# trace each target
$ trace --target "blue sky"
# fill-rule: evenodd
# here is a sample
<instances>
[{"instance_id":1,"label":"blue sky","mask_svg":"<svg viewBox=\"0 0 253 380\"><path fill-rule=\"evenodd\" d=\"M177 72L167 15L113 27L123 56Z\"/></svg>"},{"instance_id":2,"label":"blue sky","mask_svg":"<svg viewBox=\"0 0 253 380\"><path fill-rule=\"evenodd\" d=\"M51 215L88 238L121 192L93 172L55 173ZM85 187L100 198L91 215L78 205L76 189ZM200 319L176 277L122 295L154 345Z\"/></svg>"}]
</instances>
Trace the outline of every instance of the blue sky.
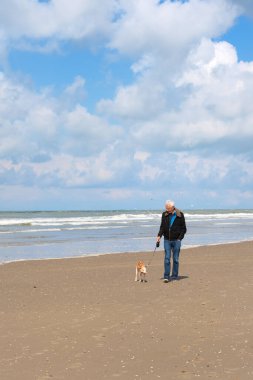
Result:
<instances>
[{"instance_id":1,"label":"blue sky","mask_svg":"<svg viewBox=\"0 0 253 380\"><path fill-rule=\"evenodd\" d=\"M173 199L179 207L186 209L209 208L253 208L253 152L252 148L253 126L253 2L248 0L191 0L187 1L123 0L71 0L34 1L26 0L1 0L0 12L0 210L95 209L162 208L166 199Z\"/></svg>"}]
</instances>

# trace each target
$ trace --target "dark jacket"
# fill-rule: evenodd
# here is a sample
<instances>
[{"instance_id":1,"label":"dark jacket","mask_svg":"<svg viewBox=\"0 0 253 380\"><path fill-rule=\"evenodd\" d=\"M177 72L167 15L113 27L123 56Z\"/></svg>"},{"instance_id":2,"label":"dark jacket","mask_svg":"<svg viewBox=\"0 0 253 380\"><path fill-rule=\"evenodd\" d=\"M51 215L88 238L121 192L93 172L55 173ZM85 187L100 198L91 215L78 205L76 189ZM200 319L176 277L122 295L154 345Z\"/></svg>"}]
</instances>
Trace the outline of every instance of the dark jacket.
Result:
<instances>
[{"instance_id":1,"label":"dark jacket","mask_svg":"<svg viewBox=\"0 0 253 380\"><path fill-rule=\"evenodd\" d=\"M180 210L176 209L175 208L176 213L176 217L171 227L170 226L170 220L173 214L169 214L167 211L163 212L161 222L160 229L158 234L161 238L163 235L165 239L172 240L182 240L187 230L186 227L184 215Z\"/></svg>"}]
</instances>

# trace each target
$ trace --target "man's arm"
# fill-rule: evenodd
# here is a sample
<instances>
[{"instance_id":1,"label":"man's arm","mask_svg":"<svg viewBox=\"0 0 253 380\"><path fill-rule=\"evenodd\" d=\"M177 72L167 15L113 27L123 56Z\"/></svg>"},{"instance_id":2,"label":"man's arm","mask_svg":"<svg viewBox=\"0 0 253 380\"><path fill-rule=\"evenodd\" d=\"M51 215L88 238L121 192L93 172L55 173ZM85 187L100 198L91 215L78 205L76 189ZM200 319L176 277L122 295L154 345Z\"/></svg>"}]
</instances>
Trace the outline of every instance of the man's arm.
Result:
<instances>
[{"instance_id":1,"label":"man's arm","mask_svg":"<svg viewBox=\"0 0 253 380\"><path fill-rule=\"evenodd\" d=\"M164 220L163 215L162 215L160 227L157 237L157 242L160 242L160 240L164 233Z\"/></svg>"},{"instance_id":2,"label":"man's arm","mask_svg":"<svg viewBox=\"0 0 253 380\"><path fill-rule=\"evenodd\" d=\"M179 236L179 240L182 240L183 239L185 234L187 231L185 220L184 214L182 212L181 215L181 231Z\"/></svg>"}]
</instances>

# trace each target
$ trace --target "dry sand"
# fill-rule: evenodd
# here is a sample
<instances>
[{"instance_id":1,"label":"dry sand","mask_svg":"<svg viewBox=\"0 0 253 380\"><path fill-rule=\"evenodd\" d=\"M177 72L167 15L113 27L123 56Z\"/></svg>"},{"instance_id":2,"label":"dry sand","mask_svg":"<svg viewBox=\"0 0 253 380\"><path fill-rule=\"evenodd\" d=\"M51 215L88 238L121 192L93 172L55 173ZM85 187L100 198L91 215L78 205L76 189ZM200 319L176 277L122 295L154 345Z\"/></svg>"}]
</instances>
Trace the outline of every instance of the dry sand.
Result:
<instances>
[{"instance_id":1,"label":"dry sand","mask_svg":"<svg viewBox=\"0 0 253 380\"><path fill-rule=\"evenodd\" d=\"M253 241L244 243L194 248L181 251L180 266L181 279L165 285L160 279L163 273L163 251L156 252L148 269L148 283L134 282L136 259L143 259L147 263L152 257L152 253L113 254L95 257L55 260L17 262L0 266L0 380L28 380L67 379L76 380L125 379L129 380L152 379L188 380L192 379L249 380L253 378Z\"/></svg>"}]
</instances>

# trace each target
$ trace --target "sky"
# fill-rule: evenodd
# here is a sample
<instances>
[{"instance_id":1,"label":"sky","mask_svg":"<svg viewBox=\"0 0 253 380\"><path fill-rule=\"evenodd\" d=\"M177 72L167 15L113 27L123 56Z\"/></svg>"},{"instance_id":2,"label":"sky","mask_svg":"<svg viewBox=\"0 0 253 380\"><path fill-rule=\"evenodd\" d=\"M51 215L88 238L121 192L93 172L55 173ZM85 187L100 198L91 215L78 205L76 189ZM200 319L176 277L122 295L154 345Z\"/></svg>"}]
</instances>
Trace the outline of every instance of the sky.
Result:
<instances>
[{"instance_id":1,"label":"sky","mask_svg":"<svg viewBox=\"0 0 253 380\"><path fill-rule=\"evenodd\" d=\"M191 0L187 1L157 0L1 0L0 7L0 210L62 210L121 209L161 209L166 199L172 199L180 209L252 208L253 200L253 2L249 0Z\"/></svg>"}]
</instances>

